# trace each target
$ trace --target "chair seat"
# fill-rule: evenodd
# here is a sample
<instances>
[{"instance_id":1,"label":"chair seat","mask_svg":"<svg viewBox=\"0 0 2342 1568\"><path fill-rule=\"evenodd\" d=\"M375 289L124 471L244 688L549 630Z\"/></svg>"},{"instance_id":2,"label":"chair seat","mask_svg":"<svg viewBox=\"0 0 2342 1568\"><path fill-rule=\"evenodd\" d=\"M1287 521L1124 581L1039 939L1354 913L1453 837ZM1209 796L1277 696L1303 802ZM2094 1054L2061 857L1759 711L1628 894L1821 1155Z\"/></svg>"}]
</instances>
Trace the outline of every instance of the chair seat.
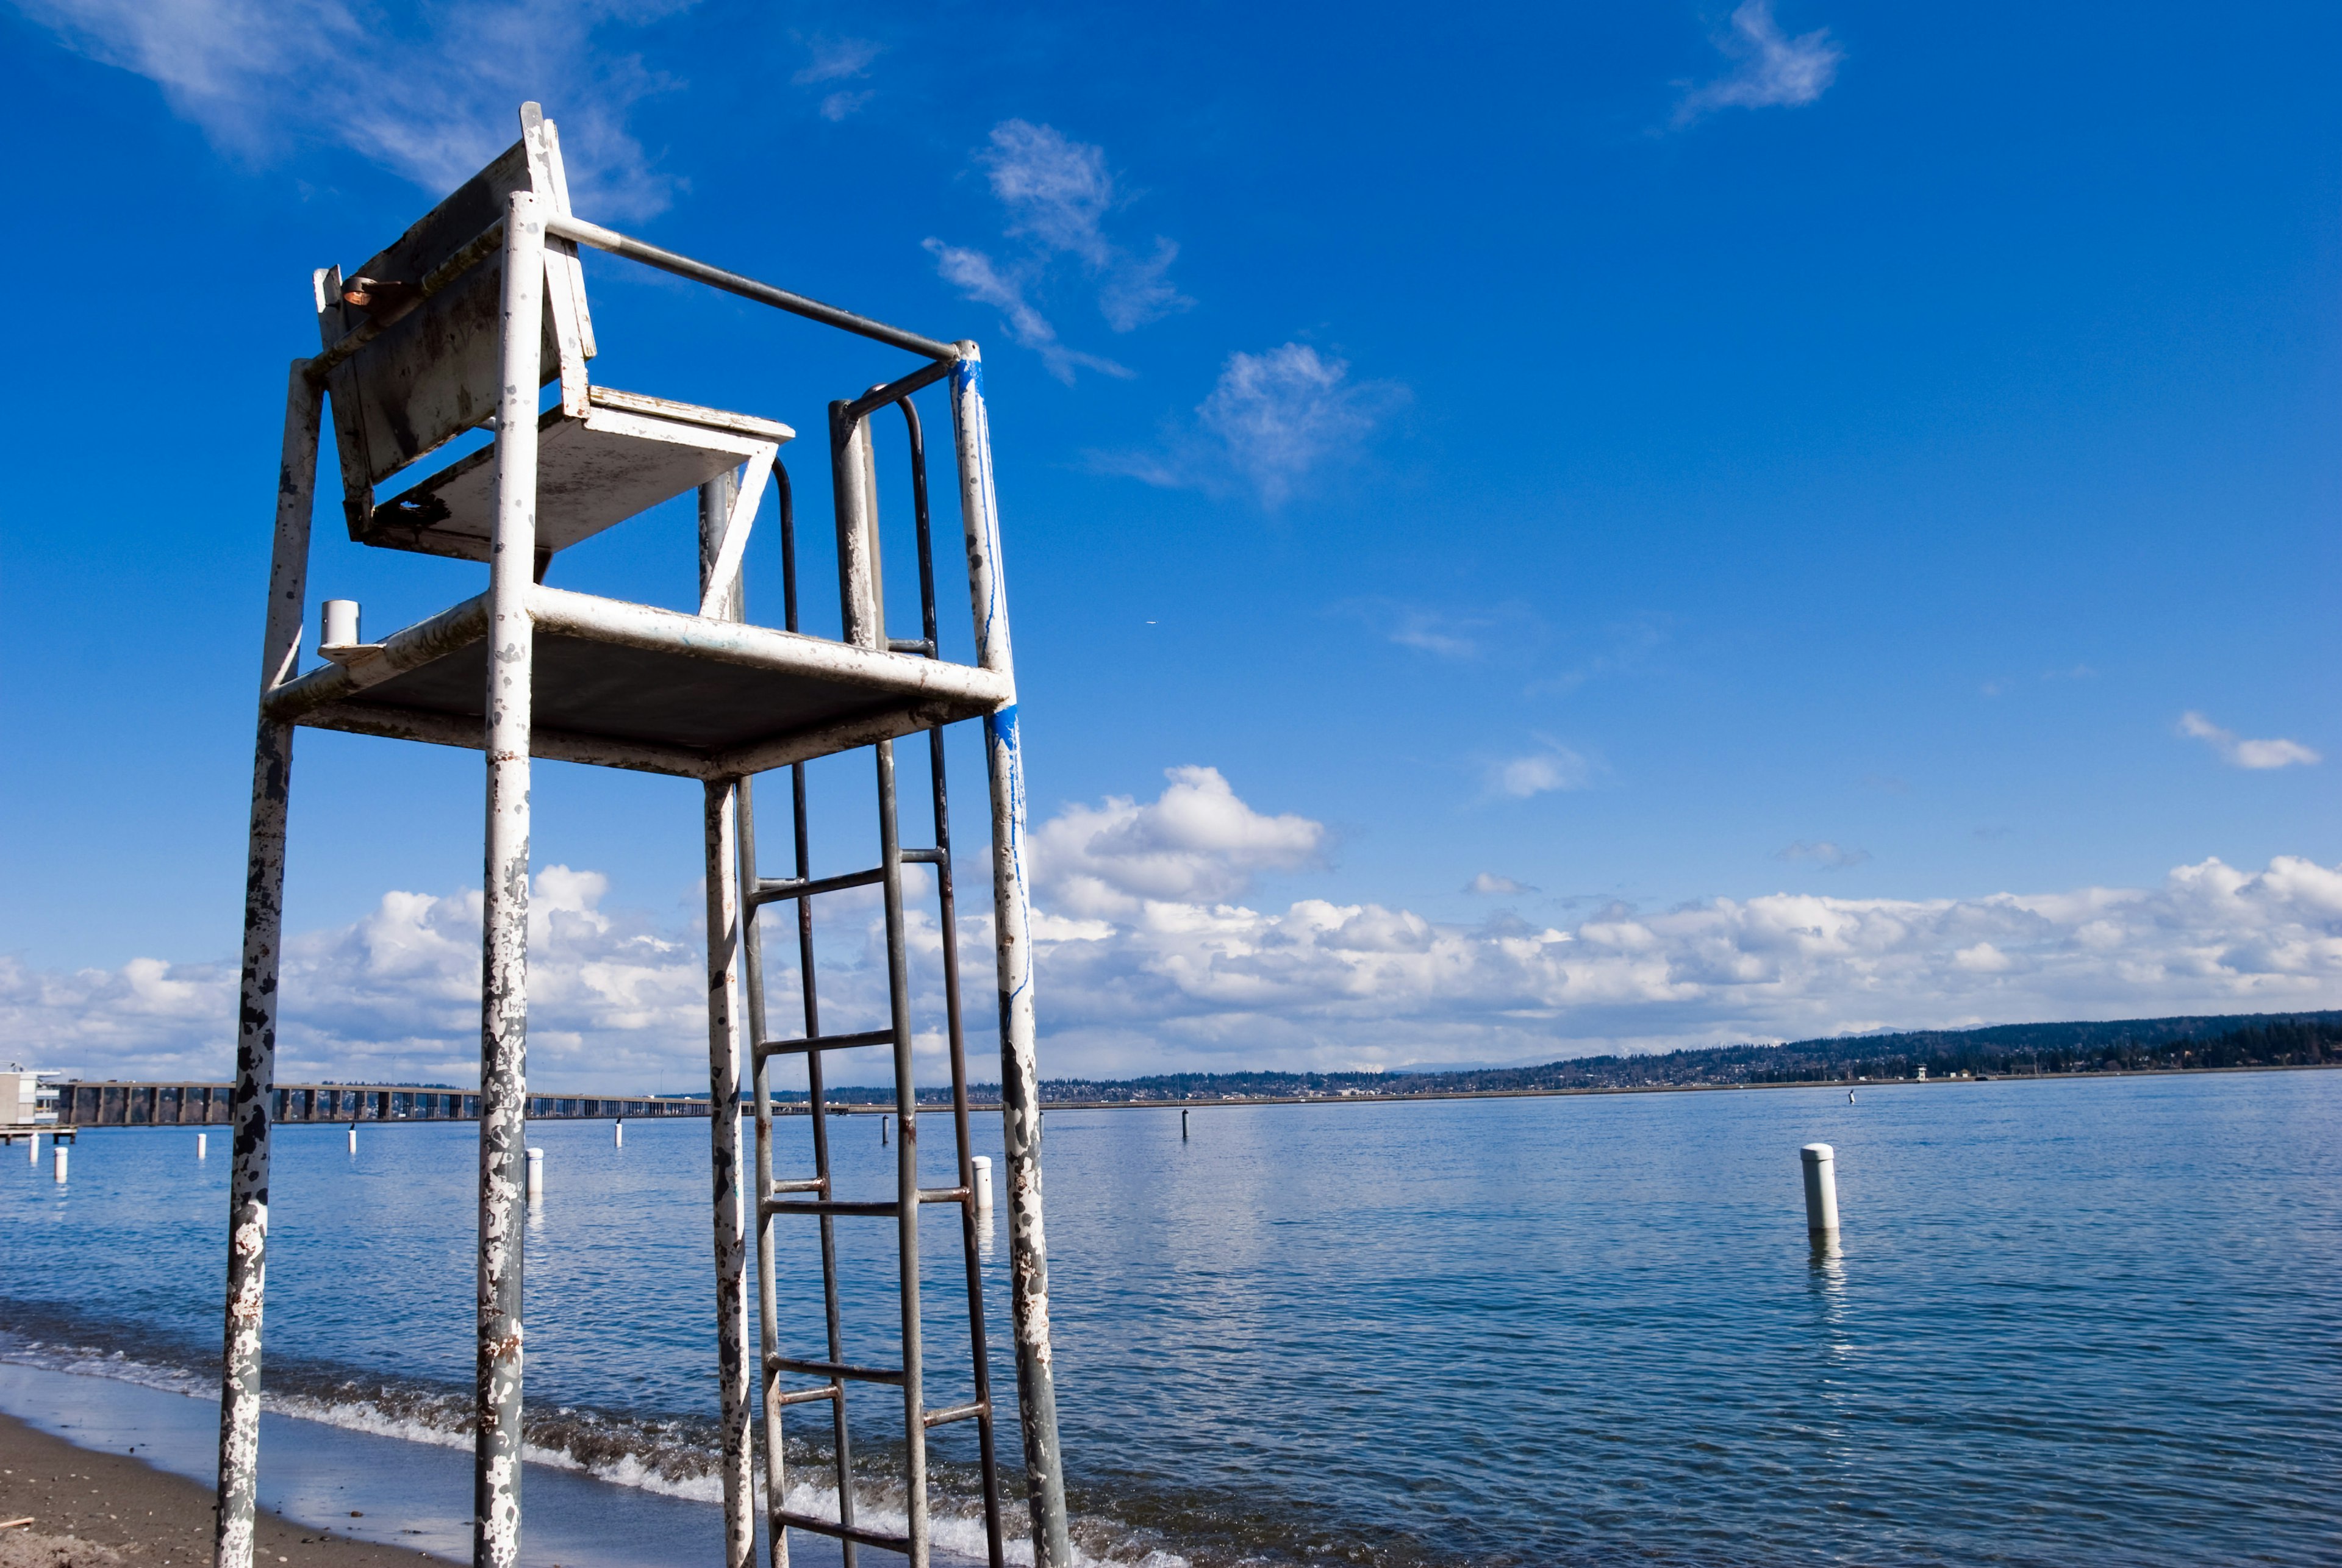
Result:
<instances>
[{"instance_id":1,"label":"chair seat","mask_svg":"<svg viewBox=\"0 0 2342 1568\"><path fill-rule=\"evenodd\" d=\"M537 549L546 556L698 486L795 435L790 428L776 422L596 386L588 389L588 413L579 419L556 407L540 417L536 529ZM370 520L351 531L358 543L480 561L488 560L495 513L495 451L491 443L374 508Z\"/></svg>"}]
</instances>

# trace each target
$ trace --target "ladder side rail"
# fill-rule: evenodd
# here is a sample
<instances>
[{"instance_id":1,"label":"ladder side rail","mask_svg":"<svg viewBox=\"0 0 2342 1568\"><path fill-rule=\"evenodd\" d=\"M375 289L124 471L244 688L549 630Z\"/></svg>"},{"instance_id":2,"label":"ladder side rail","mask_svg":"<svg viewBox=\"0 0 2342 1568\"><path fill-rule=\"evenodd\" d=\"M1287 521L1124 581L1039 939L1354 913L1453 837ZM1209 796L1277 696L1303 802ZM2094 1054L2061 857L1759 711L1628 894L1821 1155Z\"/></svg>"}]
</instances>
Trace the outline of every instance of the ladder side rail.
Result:
<instances>
[{"instance_id":1,"label":"ladder side rail","mask_svg":"<svg viewBox=\"0 0 2342 1568\"><path fill-rule=\"evenodd\" d=\"M763 1205L775 1188L774 1154L775 1126L770 1084L771 1059L760 1050L751 1053L756 1129L754 1176L757 1220L756 1252L760 1369L767 1369L779 1352L774 1223ZM752 1044L768 1037L761 935L761 908L748 896L759 881L752 777L741 779L738 798L738 879L742 893L742 962L749 1037ZM786 1493L785 1427L776 1373L759 1370L763 1394L765 1474L768 1540L772 1568L788 1568L785 1531L776 1516ZM785 481L780 494L784 509L788 504Z\"/></svg>"},{"instance_id":2,"label":"ladder side rail","mask_svg":"<svg viewBox=\"0 0 2342 1568\"><path fill-rule=\"evenodd\" d=\"M1040 1111L1032 985L1030 912L1025 860L1026 802L1018 722L1012 687L1010 701L985 719L991 818L1004 1148L1019 1413L1036 1568L1072 1568L1057 1427L1048 1320L1046 1253L1043 1215ZM952 381L954 424L976 651L981 668L1014 678L979 349L964 341Z\"/></svg>"},{"instance_id":3,"label":"ladder side rail","mask_svg":"<svg viewBox=\"0 0 2342 1568\"><path fill-rule=\"evenodd\" d=\"M918 1149L906 928L893 742L881 740L876 747L882 860L886 874L882 884L887 954L890 1014L895 1032L893 1049L896 1120L896 1213L905 1434L904 1467L910 1568L929 1568L929 1533L923 1372L923 1331L920 1293Z\"/></svg>"},{"instance_id":4,"label":"ladder side rail","mask_svg":"<svg viewBox=\"0 0 2342 1568\"><path fill-rule=\"evenodd\" d=\"M496 496L489 597L491 653L486 684L485 740L487 793L484 892L482 1040L478 1198L474 1560L476 1568L516 1568L519 1555L522 1390L523 1235L520 1223L525 1154L525 1061L533 636L527 597L535 569L538 389L545 278L543 215L536 196L524 189L508 196L499 330L502 370L495 464Z\"/></svg>"},{"instance_id":5,"label":"ladder side rail","mask_svg":"<svg viewBox=\"0 0 2342 1568\"><path fill-rule=\"evenodd\" d=\"M834 1216L824 1214L817 1219L828 1360L836 1364L846 1360ZM832 1404L833 1453L840 1530L849 1532L855 1528L852 1448L846 1393L841 1382ZM785 468L776 457L774 470L780 504L778 524L783 560L785 630L799 631L793 491ZM807 1054L808 1112L816 1175L826 1195L833 1188L822 1056L816 1051ZM814 944L813 900L796 900L799 972L804 1027L807 1039L821 1034ZM794 867L798 881L810 881L808 802L805 764L791 764ZM851 1534L840 1534L843 1568L856 1568L856 1542ZM772 1530L776 1554L783 1533Z\"/></svg>"},{"instance_id":6,"label":"ladder side rail","mask_svg":"<svg viewBox=\"0 0 2342 1568\"><path fill-rule=\"evenodd\" d=\"M943 725L927 732L944 986L959 1185L969 1193L962 1204L962 1241L968 1309L972 1373L988 1568L1004 1568L1005 1556L979 1244L959 968ZM921 421L907 394L898 401L906 423L921 594L922 629L929 658L940 658L926 459Z\"/></svg>"},{"instance_id":7,"label":"ladder side rail","mask_svg":"<svg viewBox=\"0 0 2342 1568\"><path fill-rule=\"evenodd\" d=\"M270 1177L270 1136L293 726L264 716L256 723L240 990L225 1308L217 1503L214 1548L215 1568L251 1568L257 1474L263 1314ZM321 424L321 391L308 377L308 362L295 359L288 376L260 683L260 697L295 674L305 614L306 572Z\"/></svg>"},{"instance_id":8,"label":"ladder side rail","mask_svg":"<svg viewBox=\"0 0 2342 1568\"><path fill-rule=\"evenodd\" d=\"M710 778L704 785L710 1094L711 1183L726 1568L754 1568L755 1512L746 1305L745 1210L739 1132L742 1048L738 999L743 909L736 876L742 849L738 818L744 778ZM724 580L740 492L736 474L726 473L702 485L699 494L699 553L703 614L735 622L745 619L745 592L738 580L735 555L731 579Z\"/></svg>"},{"instance_id":9,"label":"ladder side rail","mask_svg":"<svg viewBox=\"0 0 2342 1568\"><path fill-rule=\"evenodd\" d=\"M916 1113L895 760L892 740L881 739L874 745L878 815L896 1107L901 1135L896 1142L897 1253L905 1440L903 1461L910 1568L928 1568L929 1549L922 1363ZM842 400L830 405L832 464L844 639L850 644L879 650L886 646L875 464L868 415L855 417Z\"/></svg>"}]
</instances>

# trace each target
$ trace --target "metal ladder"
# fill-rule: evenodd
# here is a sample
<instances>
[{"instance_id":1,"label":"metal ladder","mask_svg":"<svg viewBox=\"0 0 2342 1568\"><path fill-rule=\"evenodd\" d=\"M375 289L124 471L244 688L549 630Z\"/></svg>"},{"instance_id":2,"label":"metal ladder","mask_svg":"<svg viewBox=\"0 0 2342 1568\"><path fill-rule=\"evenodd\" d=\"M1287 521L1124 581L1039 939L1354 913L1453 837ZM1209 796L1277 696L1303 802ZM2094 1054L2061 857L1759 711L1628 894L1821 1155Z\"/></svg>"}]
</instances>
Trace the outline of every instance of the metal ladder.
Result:
<instances>
[{"instance_id":1,"label":"metal ladder","mask_svg":"<svg viewBox=\"0 0 2342 1568\"><path fill-rule=\"evenodd\" d=\"M875 745L881 857L876 868L817 878L810 871L806 764L790 766L794 875L774 880L758 874L750 780L740 784L738 846L745 990L753 1052L755 1181L767 1523L773 1568L787 1564L786 1530L796 1528L840 1540L846 1568L855 1568L857 1545L906 1553L914 1568L926 1568L929 1557L926 1433L930 1428L972 1419L977 1426L984 1520L990 1568L1004 1568L1003 1534L979 1252L979 1232L958 970L943 725L927 731L934 832L933 847L903 847L898 832L894 743ZM937 881L956 1168L952 1185L921 1188L902 866L929 864ZM813 899L825 894L876 884L883 891L890 1015L887 1028L834 1034L822 1033L814 940ZM897 1138L894 1197L875 1201L844 1198L833 1185L823 1057L826 1052L891 1045ZM918 1235L921 1207L947 1203L959 1207L974 1399L940 1410L926 1406ZM871 1365L848 1360L835 1225L840 1218L896 1221L900 1364ZM896 1535L857 1524L847 1388L858 1383L901 1389L906 1534ZM826 1345L821 1356L784 1354L779 1333L775 1226L812 1218L818 1226ZM833 1521L787 1509L783 1414L789 1405L828 1403L839 1517ZM795 904L803 1034L775 1039L768 1028L759 913L768 903ZM874 593L878 640L888 651L937 656L937 625L924 441L918 416L907 394L895 400L907 424L924 635L917 642L885 638L882 603ZM814 1170L809 1176L776 1176L771 1065L799 1055L806 1067ZM793 499L787 474L777 459L772 464L778 501L786 631L799 630ZM833 447L858 464L875 490L865 412L839 403L832 407ZM785 1387L785 1378L818 1381Z\"/></svg>"}]
</instances>

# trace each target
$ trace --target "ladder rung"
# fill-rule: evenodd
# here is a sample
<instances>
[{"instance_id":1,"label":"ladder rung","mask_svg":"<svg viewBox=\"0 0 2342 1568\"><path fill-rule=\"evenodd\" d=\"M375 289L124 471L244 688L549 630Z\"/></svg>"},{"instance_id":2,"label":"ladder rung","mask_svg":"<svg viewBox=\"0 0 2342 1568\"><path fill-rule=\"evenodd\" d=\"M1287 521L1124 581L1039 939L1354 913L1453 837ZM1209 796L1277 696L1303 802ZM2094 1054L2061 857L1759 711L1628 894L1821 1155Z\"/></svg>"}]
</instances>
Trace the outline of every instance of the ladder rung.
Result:
<instances>
[{"instance_id":1,"label":"ladder rung","mask_svg":"<svg viewBox=\"0 0 2342 1568\"><path fill-rule=\"evenodd\" d=\"M803 1039L765 1041L757 1044L755 1054L760 1058L780 1055L808 1054L817 1051L839 1050L893 1044L896 1033L890 1028L845 1034L816 1036Z\"/></svg>"},{"instance_id":2,"label":"ladder rung","mask_svg":"<svg viewBox=\"0 0 2342 1568\"><path fill-rule=\"evenodd\" d=\"M909 1538L864 1529L782 1509L772 1509L767 1515L775 1528L794 1528L882 1550L906 1553L910 1548Z\"/></svg>"},{"instance_id":3,"label":"ladder rung","mask_svg":"<svg viewBox=\"0 0 2342 1568\"><path fill-rule=\"evenodd\" d=\"M990 1414L989 1402L980 1401L967 1404L926 1412L923 1415L923 1424L928 1428Z\"/></svg>"},{"instance_id":4,"label":"ladder rung","mask_svg":"<svg viewBox=\"0 0 2342 1568\"><path fill-rule=\"evenodd\" d=\"M899 1213L899 1204L895 1202L789 1202L767 1201L760 1205L762 1212L767 1215L799 1214L875 1217L896 1217Z\"/></svg>"},{"instance_id":5,"label":"ladder rung","mask_svg":"<svg viewBox=\"0 0 2342 1568\"><path fill-rule=\"evenodd\" d=\"M775 1354L765 1357L766 1369L835 1380L843 1379L900 1385L904 1383L905 1373L899 1369L870 1368L825 1362L794 1360Z\"/></svg>"},{"instance_id":6,"label":"ladder rung","mask_svg":"<svg viewBox=\"0 0 2342 1568\"><path fill-rule=\"evenodd\" d=\"M754 906L772 902L789 901L875 884L885 878L883 866L822 878L806 879L759 878L756 888L747 900ZM899 860L906 864L942 864L946 857L939 848L916 847L899 850Z\"/></svg>"},{"instance_id":7,"label":"ladder rung","mask_svg":"<svg viewBox=\"0 0 2342 1568\"><path fill-rule=\"evenodd\" d=\"M926 639L909 639L889 638L887 644L888 652L916 654L932 658L936 656L935 642Z\"/></svg>"},{"instance_id":8,"label":"ladder rung","mask_svg":"<svg viewBox=\"0 0 2342 1568\"><path fill-rule=\"evenodd\" d=\"M968 1187L959 1186L949 1188L919 1189L919 1199L922 1203L964 1203L972 1195Z\"/></svg>"},{"instance_id":9,"label":"ladder rung","mask_svg":"<svg viewBox=\"0 0 2342 1568\"><path fill-rule=\"evenodd\" d=\"M843 1389L834 1383L823 1387L775 1393L769 1396L773 1404L786 1405L836 1400L842 1397ZM775 1375L775 1369L767 1368L767 1376Z\"/></svg>"},{"instance_id":10,"label":"ladder rung","mask_svg":"<svg viewBox=\"0 0 2342 1568\"><path fill-rule=\"evenodd\" d=\"M782 1193L826 1192L830 1183L826 1178L816 1176L805 1178L775 1181L768 1190L766 1196Z\"/></svg>"}]
</instances>

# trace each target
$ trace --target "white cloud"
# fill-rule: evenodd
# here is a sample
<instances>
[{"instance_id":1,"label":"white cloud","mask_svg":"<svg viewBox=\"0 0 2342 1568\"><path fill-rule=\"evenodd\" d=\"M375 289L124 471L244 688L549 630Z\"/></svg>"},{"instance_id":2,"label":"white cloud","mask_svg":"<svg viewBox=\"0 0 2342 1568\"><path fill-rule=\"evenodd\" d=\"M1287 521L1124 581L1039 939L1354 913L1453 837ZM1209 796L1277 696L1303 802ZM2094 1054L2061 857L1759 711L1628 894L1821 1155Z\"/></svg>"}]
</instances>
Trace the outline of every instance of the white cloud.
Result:
<instances>
[{"instance_id":1,"label":"white cloud","mask_svg":"<svg viewBox=\"0 0 2342 1568\"><path fill-rule=\"evenodd\" d=\"M1801 106L1816 101L1832 84L1845 54L1824 27L1792 38L1784 35L1772 15L1772 0L1745 0L1731 15L1731 33L1716 39L1717 48L1737 63L1736 68L1713 81L1687 89L1678 103L1674 123L1683 126L1715 110L1728 107Z\"/></svg>"},{"instance_id":2,"label":"white cloud","mask_svg":"<svg viewBox=\"0 0 2342 1568\"><path fill-rule=\"evenodd\" d=\"M793 85L805 85L864 76L886 46L871 40L852 37L834 38L824 36L814 39L809 45L810 60L791 76Z\"/></svg>"},{"instance_id":3,"label":"white cloud","mask_svg":"<svg viewBox=\"0 0 2342 1568\"><path fill-rule=\"evenodd\" d=\"M2186 712L2177 724L2178 734L2203 741L2231 765L2249 770L2269 770L2293 765L2315 765L2322 761L2321 753L2291 739L2241 739L2232 732L2218 726L2199 712Z\"/></svg>"},{"instance_id":4,"label":"white cloud","mask_svg":"<svg viewBox=\"0 0 2342 1568\"><path fill-rule=\"evenodd\" d=\"M1324 358L1311 346L1290 342L1258 355L1239 352L1230 355L1212 392L1196 409L1194 428L1172 431L1156 452L1090 454L1092 467L1166 488L1194 488L1217 494L1240 484L1270 510L1284 504L1310 473L1352 455L1383 418L1406 398L1406 389L1388 382L1352 382L1346 360Z\"/></svg>"},{"instance_id":5,"label":"white cloud","mask_svg":"<svg viewBox=\"0 0 2342 1568\"><path fill-rule=\"evenodd\" d=\"M1136 257L1106 235L1103 222L1122 201L1101 147L1072 141L1051 126L1012 118L995 126L979 161L986 167L992 192L1009 213L1008 235L1028 238L1041 252L1074 255L1098 283L1098 305L1112 329L1126 333L1193 304L1168 282L1167 273L1177 254L1176 244L1158 235L1146 258Z\"/></svg>"},{"instance_id":6,"label":"white cloud","mask_svg":"<svg viewBox=\"0 0 2342 1568\"><path fill-rule=\"evenodd\" d=\"M1845 848L1829 840L1809 841L1796 841L1777 853L1776 858L1785 861L1813 863L1827 870L1845 869L1864 864L1872 858L1867 850Z\"/></svg>"},{"instance_id":7,"label":"white cloud","mask_svg":"<svg viewBox=\"0 0 2342 1568\"><path fill-rule=\"evenodd\" d=\"M1002 269L986 253L949 245L931 236L924 245L936 257L938 274L970 299L1002 310L1005 325L1015 341L1040 355L1051 375L1070 385L1077 368L1086 368L1125 379L1134 373L1112 361L1068 348L1059 340L1056 328L1027 299L1024 277Z\"/></svg>"},{"instance_id":8,"label":"white cloud","mask_svg":"<svg viewBox=\"0 0 2342 1568\"><path fill-rule=\"evenodd\" d=\"M625 123L635 102L671 84L624 47L625 32L689 5L691 0L487 0L468 5L357 10L337 0L19 0L23 10L78 53L154 80L175 113L200 126L216 145L257 163L276 159L302 142L335 143L393 171L436 196L463 182L518 136L515 110L525 98L539 98L561 125L572 191L586 216L639 217L664 208L669 190Z\"/></svg>"},{"instance_id":9,"label":"white cloud","mask_svg":"<svg viewBox=\"0 0 2342 1568\"><path fill-rule=\"evenodd\" d=\"M1070 382L1074 366L1086 365L1127 375L1119 366L1058 347L1057 333L1026 299L1046 282L1056 257L1072 256L1094 287L1098 308L1113 331L1126 333L1194 304L1169 282L1168 273L1179 252L1176 243L1157 235L1144 255L1135 254L1108 235L1105 220L1126 203L1100 146L1076 142L1049 125L1012 119L996 124L977 160L986 170L989 187L1006 213L1006 235L1026 242L1026 255L1018 262L1001 264L985 253L927 239L931 253L976 258L991 278L1008 280L1029 318L1046 327L1046 338L1011 321L1012 336L1044 355L1052 374ZM998 305L997 291L983 292L965 280L974 269L963 265L961 275L938 267L970 299Z\"/></svg>"},{"instance_id":10,"label":"white cloud","mask_svg":"<svg viewBox=\"0 0 2342 1568\"><path fill-rule=\"evenodd\" d=\"M1475 875L1462 889L1465 894L1486 896L1515 896L1535 894L1538 889L1506 876L1484 871Z\"/></svg>"},{"instance_id":11,"label":"white cloud","mask_svg":"<svg viewBox=\"0 0 2342 1568\"><path fill-rule=\"evenodd\" d=\"M830 93L823 98L818 110L822 117L834 123L842 122L865 106L876 95L871 90L842 91Z\"/></svg>"},{"instance_id":12,"label":"white cloud","mask_svg":"<svg viewBox=\"0 0 2342 1568\"><path fill-rule=\"evenodd\" d=\"M1037 894L1053 911L1083 918L1119 918L1136 914L1148 901L1218 904L1246 894L1261 871L1299 869L1319 862L1330 841L1324 825L1298 815L1263 816L1239 799L1217 769L1186 765L1166 771L1167 785L1156 801L1142 805L1127 795L1109 797L1099 806L1070 805L1031 835L1031 862Z\"/></svg>"},{"instance_id":13,"label":"white cloud","mask_svg":"<svg viewBox=\"0 0 2342 1568\"><path fill-rule=\"evenodd\" d=\"M1593 1052L1818 1036L1861 1029L2342 1007L2342 868L2281 855L2256 873L2210 859L2174 869L2158 885L1956 899L1855 899L1786 894L1704 900L1655 912L1616 904L1564 928L1499 914L1479 923L1443 923L1371 901L1311 899L1256 909L1244 902L1258 876L1322 864L1330 834L1307 816L1256 813L1212 768L1173 769L1158 798L1072 805L1034 830L1036 970L1046 1073L1124 1074L1188 1068L1358 1067L1547 1059ZM391 893L366 919L287 943L282 1077L472 1080L477 1054L478 896ZM699 934L607 912L602 877L550 866L538 876L532 921L531 1081L548 1088L618 1092L694 1087L705 1073L704 962ZM15 1055L101 1074L224 1078L231 1060L235 967L139 959L116 970L45 974L0 959L0 1026ZM884 1019L886 975L876 902L845 895L825 915L825 1020L838 1028L868 1028ZM912 900L916 1025L924 1061L936 1062L940 931ZM984 1034L990 933L979 914L960 928L972 1033ZM788 942L769 941L776 1017L789 1016ZM878 1082L876 1063L842 1064L836 1082Z\"/></svg>"},{"instance_id":14,"label":"white cloud","mask_svg":"<svg viewBox=\"0 0 2342 1568\"><path fill-rule=\"evenodd\" d=\"M1524 800L1540 794L1584 788L1591 782L1594 768L1586 757L1569 748L1547 740L1539 752L1492 764L1487 770L1487 784L1492 793Z\"/></svg>"}]
</instances>

